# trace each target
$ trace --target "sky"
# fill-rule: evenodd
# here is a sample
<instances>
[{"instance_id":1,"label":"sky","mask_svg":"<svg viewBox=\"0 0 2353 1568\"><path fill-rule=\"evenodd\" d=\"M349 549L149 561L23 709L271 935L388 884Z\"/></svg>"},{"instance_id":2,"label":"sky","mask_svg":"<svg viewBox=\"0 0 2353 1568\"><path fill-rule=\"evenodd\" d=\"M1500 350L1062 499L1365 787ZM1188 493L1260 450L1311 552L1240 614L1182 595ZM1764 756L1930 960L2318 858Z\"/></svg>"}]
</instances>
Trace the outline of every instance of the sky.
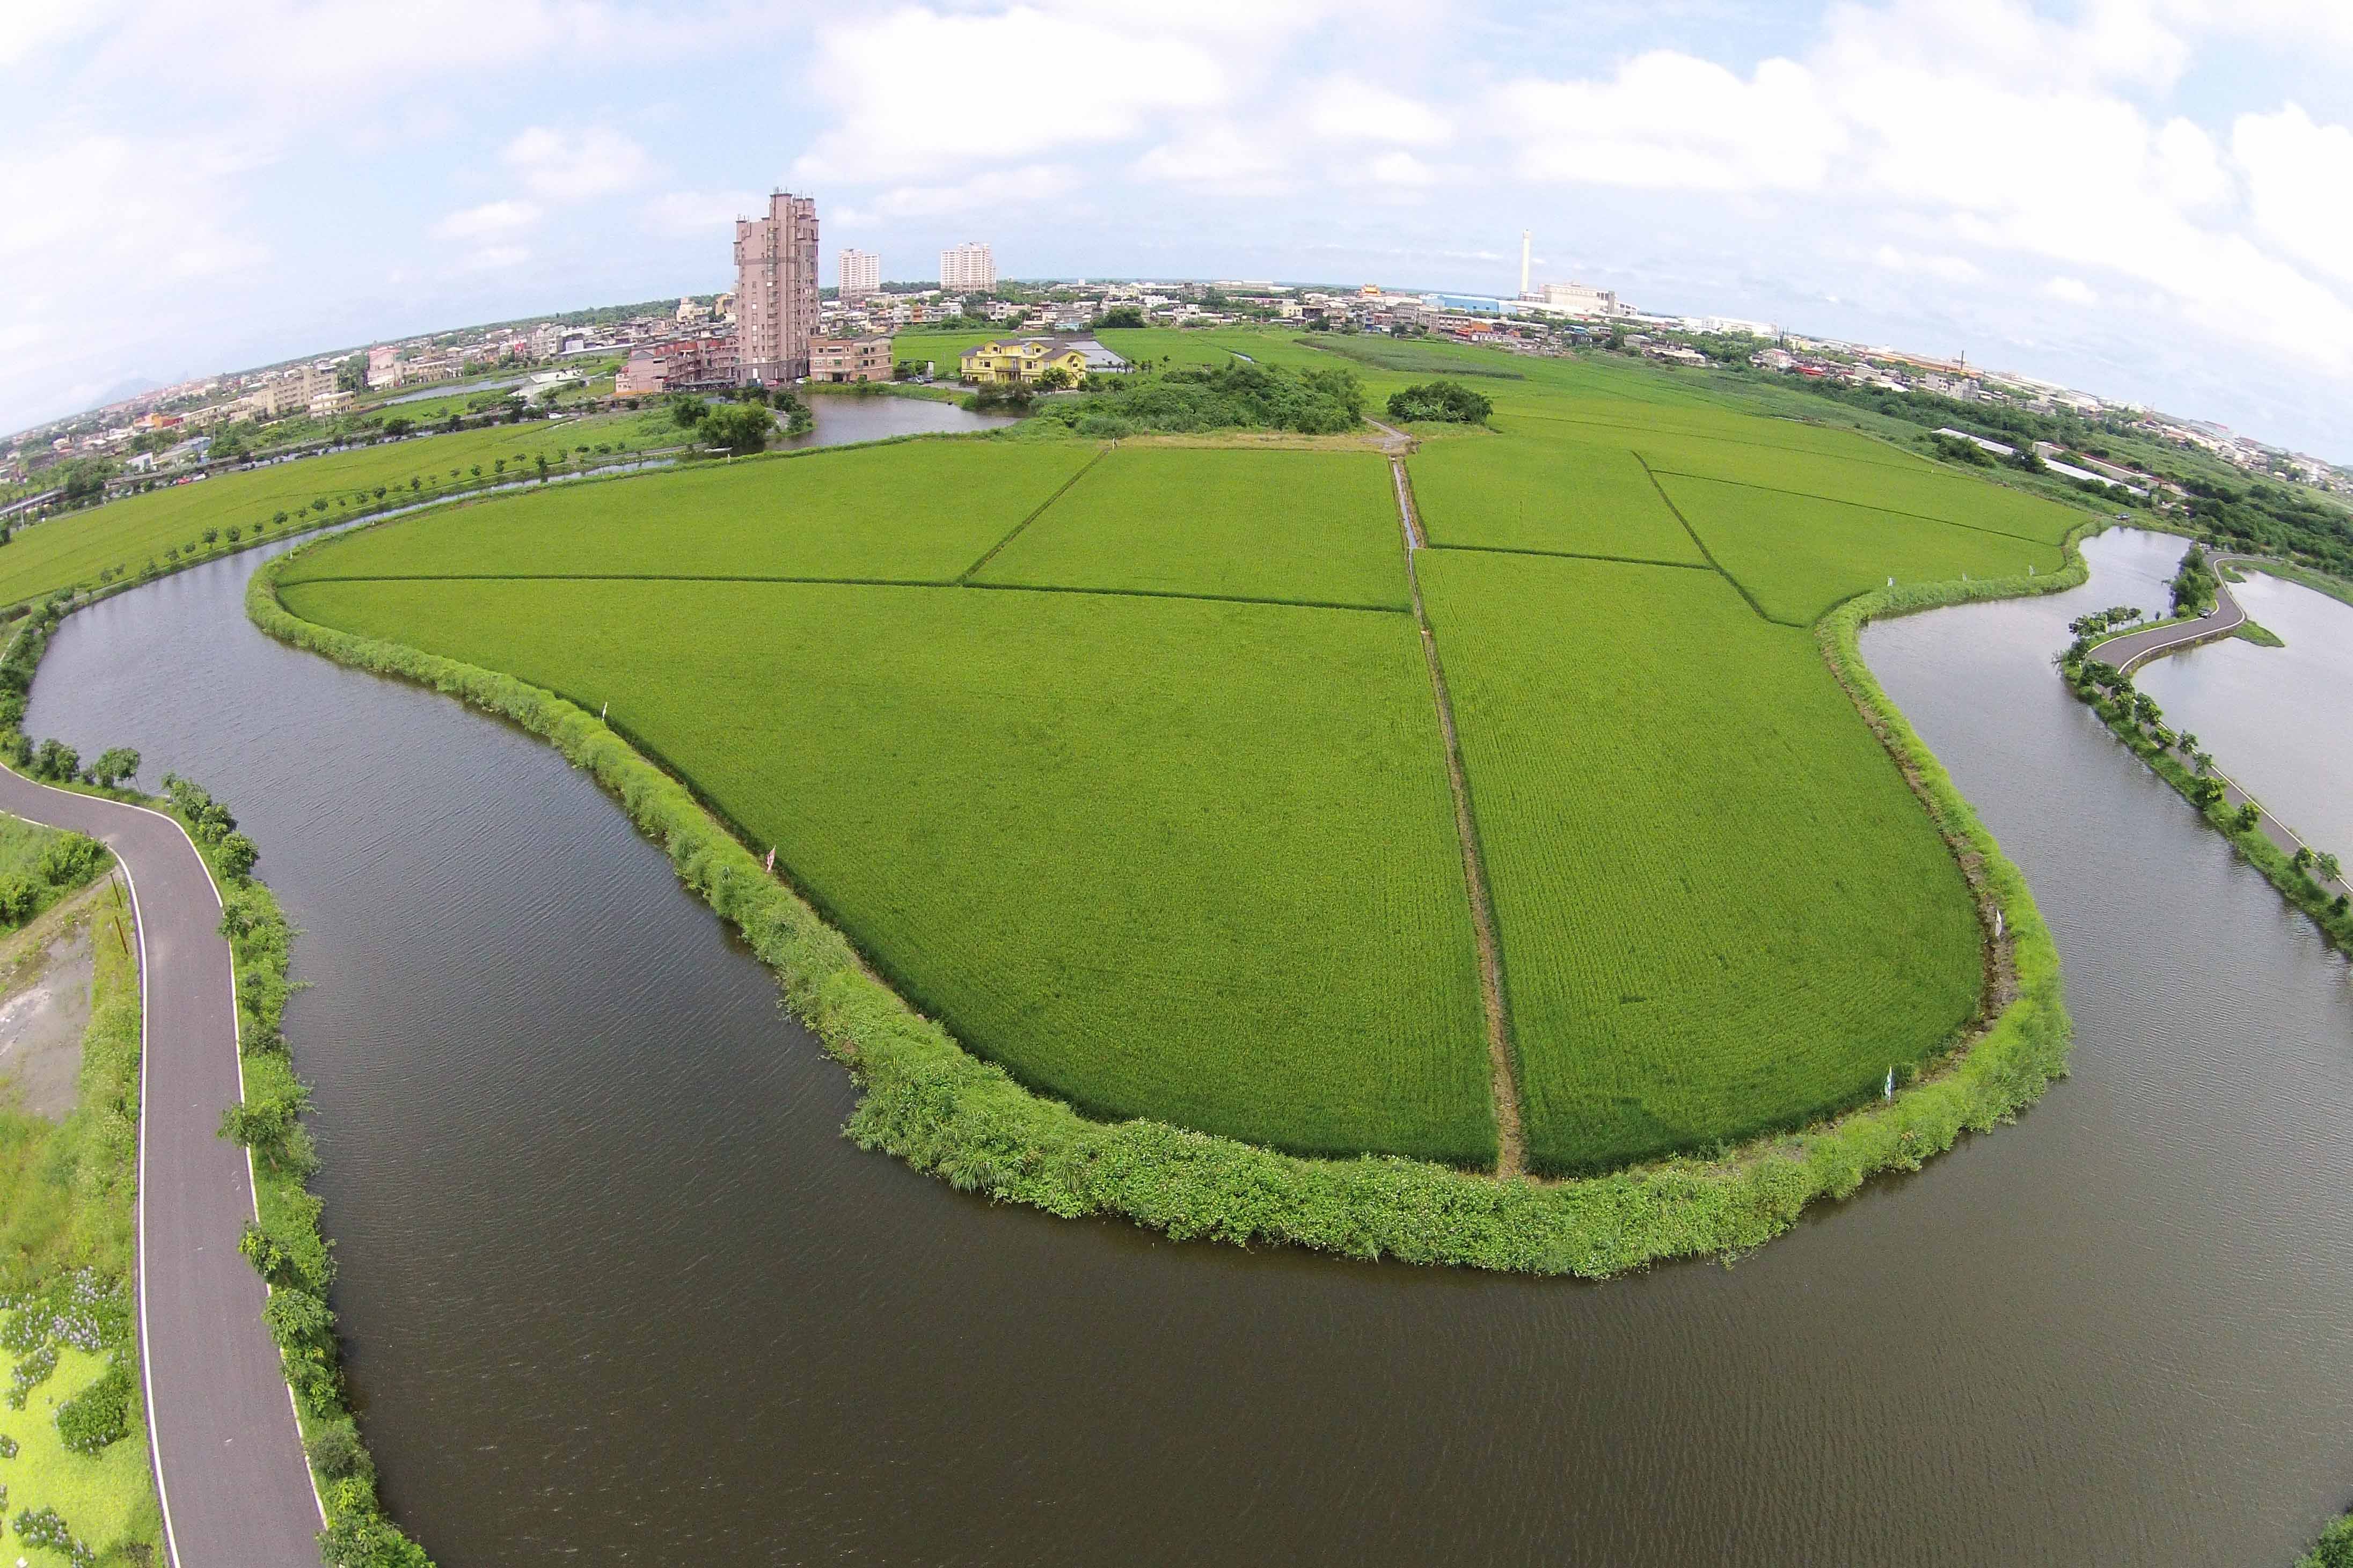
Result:
<instances>
[{"instance_id":1,"label":"sky","mask_svg":"<svg viewBox=\"0 0 2353 1568\"><path fill-rule=\"evenodd\" d=\"M1441 5L1386 0L930 0L910 5L589 0L7 0L0 5L0 430L64 415L121 390L440 328L731 287L730 226L779 186L817 198L828 284L842 246L879 252L886 279L930 279L947 244L991 241L1001 276L1265 279L1512 292L1523 228L1533 233L1535 281L1578 279L1647 310L1767 319L1786 329L1949 354L2198 418L2353 464L2353 12L2349 0L1595 0L1591 4Z\"/></svg>"}]
</instances>

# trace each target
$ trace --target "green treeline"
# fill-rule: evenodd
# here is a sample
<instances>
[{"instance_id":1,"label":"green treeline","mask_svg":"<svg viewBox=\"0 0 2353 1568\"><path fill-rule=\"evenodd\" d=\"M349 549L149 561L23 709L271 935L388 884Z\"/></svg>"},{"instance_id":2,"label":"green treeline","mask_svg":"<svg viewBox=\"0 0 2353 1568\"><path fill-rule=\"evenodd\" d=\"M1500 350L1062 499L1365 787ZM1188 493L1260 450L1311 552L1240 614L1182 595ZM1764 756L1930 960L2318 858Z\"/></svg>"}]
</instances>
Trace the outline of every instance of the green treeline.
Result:
<instances>
[{"instance_id":1,"label":"green treeline","mask_svg":"<svg viewBox=\"0 0 2353 1568\"><path fill-rule=\"evenodd\" d=\"M1236 361L1213 367L1182 366L1132 380L1113 378L1105 389L1042 405L1039 417L1062 424L1082 437L1107 438L1147 432L1183 433L1244 429L1340 435L1358 428L1364 409L1364 393L1356 374L1344 369L1305 370Z\"/></svg>"}]
</instances>

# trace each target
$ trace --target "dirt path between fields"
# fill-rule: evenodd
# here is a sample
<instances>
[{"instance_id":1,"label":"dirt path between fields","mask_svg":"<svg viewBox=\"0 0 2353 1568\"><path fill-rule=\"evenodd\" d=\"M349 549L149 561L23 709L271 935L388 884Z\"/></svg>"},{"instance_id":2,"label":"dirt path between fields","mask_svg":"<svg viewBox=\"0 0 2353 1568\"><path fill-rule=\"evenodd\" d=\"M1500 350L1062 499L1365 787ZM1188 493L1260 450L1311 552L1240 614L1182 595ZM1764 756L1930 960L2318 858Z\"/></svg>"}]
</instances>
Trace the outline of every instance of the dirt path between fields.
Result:
<instances>
[{"instance_id":1,"label":"dirt path between fields","mask_svg":"<svg viewBox=\"0 0 2353 1568\"><path fill-rule=\"evenodd\" d=\"M1450 699L1432 632L1424 609L1414 557L1422 543L1401 454L1391 458L1413 611L1433 689L1478 949L1491 1068L1491 1092L1498 1135L1498 1178L1522 1178L1527 1172L1520 1093L1501 977L1500 946Z\"/></svg>"}]
</instances>

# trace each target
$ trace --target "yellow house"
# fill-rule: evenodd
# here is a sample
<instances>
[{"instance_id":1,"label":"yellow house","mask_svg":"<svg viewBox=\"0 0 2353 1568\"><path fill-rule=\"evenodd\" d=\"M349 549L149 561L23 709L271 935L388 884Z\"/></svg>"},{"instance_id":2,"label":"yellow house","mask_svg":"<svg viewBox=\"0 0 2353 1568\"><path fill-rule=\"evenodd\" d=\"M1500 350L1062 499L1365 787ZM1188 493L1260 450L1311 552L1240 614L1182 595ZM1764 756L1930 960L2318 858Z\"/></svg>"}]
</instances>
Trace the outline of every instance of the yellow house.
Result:
<instances>
[{"instance_id":1,"label":"yellow house","mask_svg":"<svg viewBox=\"0 0 2353 1568\"><path fill-rule=\"evenodd\" d=\"M962 378L983 384L1034 384L1050 368L1059 367L1066 373L1071 384L1078 384L1087 374L1087 358L1082 351L1041 338L1003 342L993 341L978 345L961 355Z\"/></svg>"}]
</instances>

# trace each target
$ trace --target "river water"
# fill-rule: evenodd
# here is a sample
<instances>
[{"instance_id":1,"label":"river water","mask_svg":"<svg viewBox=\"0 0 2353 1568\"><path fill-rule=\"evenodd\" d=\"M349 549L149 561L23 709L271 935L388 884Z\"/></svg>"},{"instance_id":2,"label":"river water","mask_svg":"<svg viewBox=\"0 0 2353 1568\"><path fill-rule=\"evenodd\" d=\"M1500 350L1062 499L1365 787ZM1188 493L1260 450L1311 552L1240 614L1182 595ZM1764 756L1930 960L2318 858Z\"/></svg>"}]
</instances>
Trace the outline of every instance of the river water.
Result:
<instances>
[{"instance_id":1,"label":"river water","mask_svg":"<svg viewBox=\"0 0 2353 1568\"><path fill-rule=\"evenodd\" d=\"M1690 1263L1596 1287L1167 1242L1117 1223L1069 1223L962 1196L838 1135L852 1100L844 1076L778 1008L773 984L594 787L533 739L437 696L280 647L240 613L250 555L185 572L69 618L41 669L29 727L82 748L129 743L222 793L266 850L262 867L302 931L289 1030L315 1096L342 1325L390 1505L448 1568L563 1558L606 1563L1538 1560L1571 1563L2285 1563L2353 1488L2353 994L2346 965L2062 689L2047 661L2086 606L2160 600L2177 542L2095 541L2094 582L2063 597L1947 611L1872 629L1868 657L2032 881L2063 950L2078 1035L2073 1072L2017 1126L1968 1142L1916 1176L1878 1182L1734 1267Z\"/></svg>"},{"instance_id":2,"label":"river water","mask_svg":"<svg viewBox=\"0 0 2353 1568\"><path fill-rule=\"evenodd\" d=\"M2353 605L2265 574L2254 574L2231 589L2248 615L2287 644L2274 650L2232 637L2167 656L2135 671L2135 683L2160 704L2169 724L2192 730L2221 767L2314 846L2353 863L2353 797L2344 765L2346 737L2353 732Z\"/></svg>"}]
</instances>

